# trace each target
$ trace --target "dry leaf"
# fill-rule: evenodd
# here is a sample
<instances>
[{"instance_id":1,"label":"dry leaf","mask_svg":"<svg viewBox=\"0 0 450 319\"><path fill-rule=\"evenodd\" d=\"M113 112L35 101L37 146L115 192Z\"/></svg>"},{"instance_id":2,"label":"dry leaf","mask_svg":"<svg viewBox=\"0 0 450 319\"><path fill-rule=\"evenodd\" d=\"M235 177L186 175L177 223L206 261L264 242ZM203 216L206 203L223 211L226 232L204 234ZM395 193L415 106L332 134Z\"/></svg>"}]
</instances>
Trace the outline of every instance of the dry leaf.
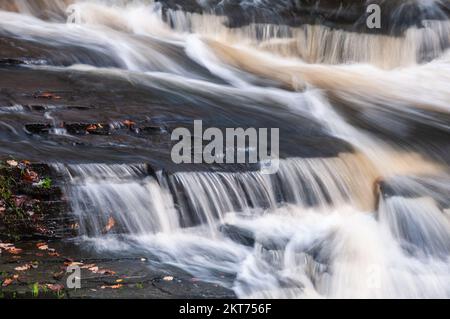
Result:
<instances>
[{"instance_id":1,"label":"dry leaf","mask_svg":"<svg viewBox=\"0 0 450 319\"><path fill-rule=\"evenodd\" d=\"M23 250L19 248L13 247L6 250L11 254L16 255L17 255L23 252Z\"/></svg>"},{"instance_id":2,"label":"dry leaf","mask_svg":"<svg viewBox=\"0 0 450 319\"><path fill-rule=\"evenodd\" d=\"M124 125L128 127L129 128L130 128L135 125L136 125L136 123L132 121L128 120L126 120L122 122L123 124Z\"/></svg>"},{"instance_id":3,"label":"dry leaf","mask_svg":"<svg viewBox=\"0 0 450 319\"><path fill-rule=\"evenodd\" d=\"M49 251L48 256L53 257L60 257L60 254L57 252L50 252Z\"/></svg>"},{"instance_id":4,"label":"dry leaf","mask_svg":"<svg viewBox=\"0 0 450 319\"><path fill-rule=\"evenodd\" d=\"M88 269L92 268L96 266L95 264L85 264L79 268L84 269Z\"/></svg>"},{"instance_id":5,"label":"dry leaf","mask_svg":"<svg viewBox=\"0 0 450 319\"><path fill-rule=\"evenodd\" d=\"M92 131L96 131L98 127L96 126L98 125L93 124L91 125L89 125L86 129L86 131L90 132Z\"/></svg>"},{"instance_id":6,"label":"dry leaf","mask_svg":"<svg viewBox=\"0 0 450 319\"><path fill-rule=\"evenodd\" d=\"M61 99L61 97L54 94L55 93L46 92L42 92L44 93L35 94L35 98L39 98L52 99Z\"/></svg>"},{"instance_id":7,"label":"dry leaf","mask_svg":"<svg viewBox=\"0 0 450 319\"><path fill-rule=\"evenodd\" d=\"M67 262L65 262L64 265L68 267L73 266L81 266L85 265L81 262L77 262L69 261Z\"/></svg>"},{"instance_id":8,"label":"dry leaf","mask_svg":"<svg viewBox=\"0 0 450 319\"><path fill-rule=\"evenodd\" d=\"M97 266L92 267L88 268L88 270L94 273L97 273L99 269L99 267Z\"/></svg>"},{"instance_id":9,"label":"dry leaf","mask_svg":"<svg viewBox=\"0 0 450 319\"><path fill-rule=\"evenodd\" d=\"M58 292L64 289L64 286L63 286L59 284L46 284L47 288L54 292Z\"/></svg>"},{"instance_id":10,"label":"dry leaf","mask_svg":"<svg viewBox=\"0 0 450 319\"><path fill-rule=\"evenodd\" d=\"M6 243L0 243L0 249L8 250L9 249L15 246L12 245L14 244Z\"/></svg>"},{"instance_id":11,"label":"dry leaf","mask_svg":"<svg viewBox=\"0 0 450 319\"><path fill-rule=\"evenodd\" d=\"M97 271L98 274L107 275L114 275L117 273L111 270L105 269L101 269Z\"/></svg>"},{"instance_id":12,"label":"dry leaf","mask_svg":"<svg viewBox=\"0 0 450 319\"><path fill-rule=\"evenodd\" d=\"M113 285L109 286L105 285L106 286L101 286L101 289L107 289L105 288L114 289L119 289L124 286L121 284L116 284L118 285Z\"/></svg>"},{"instance_id":13,"label":"dry leaf","mask_svg":"<svg viewBox=\"0 0 450 319\"><path fill-rule=\"evenodd\" d=\"M13 167L17 167L19 163L17 161L13 160L8 160L6 163L11 166Z\"/></svg>"},{"instance_id":14,"label":"dry leaf","mask_svg":"<svg viewBox=\"0 0 450 319\"><path fill-rule=\"evenodd\" d=\"M14 279L8 278L4 280L2 284L2 287L7 287L13 283L14 281Z\"/></svg>"},{"instance_id":15,"label":"dry leaf","mask_svg":"<svg viewBox=\"0 0 450 319\"><path fill-rule=\"evenodd\" d=\"M23 179L29 182L39 182L40 179L38 174L35 172L31 170L26 170L23 176Z\"/></svg>"},{"instance_id":16,"label":"dry leaf","mask_svg":"<svg viewBox=\"0 0 450 319\"><path fill-rule=\"evenodd\" d=\"M15 270L18 271L24 271L28 270L32 268L32 264L24 264L26 265L16 267Z\"/></svg>"},{"instance_id":17,"label":"dry leaf","mask_svg":"<svg viewBox=\"0 0 450 319\"><path fill-rule=\"evenodd\" d=\"M110 217L108 220L108 222L104 229L103 233L108 233L111 229L115 227L116 223L113 217Z\"/></svg>"},{"instance_id":18,"label":"dry leaf","mask_svg":"<svg viewBox=\"0 0 450 319\"><path fill-rule=\"evenodd\" d=\"M47 244L43 243L39 243L36 245L39 250L48 250L49 248Z\"/></svg>"},{"instance_id":19,"label":"dry leaf","mask_svg":"<svg viewBox=\"0 0 450 319\"><path fill-rule=\"evenodd\" d=\"M114 275L115 273L114 271L106 269L101 269L97 266L93 265L92 267L88 267L88 270L92 272L92 273L104 275Z\"/></svg>"}]
</instances>

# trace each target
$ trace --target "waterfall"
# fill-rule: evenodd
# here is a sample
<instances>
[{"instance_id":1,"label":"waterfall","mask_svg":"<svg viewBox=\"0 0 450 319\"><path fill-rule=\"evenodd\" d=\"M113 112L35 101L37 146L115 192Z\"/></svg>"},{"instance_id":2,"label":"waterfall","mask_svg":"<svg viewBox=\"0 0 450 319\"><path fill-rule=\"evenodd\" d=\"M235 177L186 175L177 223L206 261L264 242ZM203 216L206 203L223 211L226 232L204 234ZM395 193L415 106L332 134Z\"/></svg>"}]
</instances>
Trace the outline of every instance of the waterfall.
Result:
<instances>
[{"instance_id":1,"label":"waterfall","mask_svg":"<svg viewBox=\"0 0 450 319\"><path fill-rule=\"evenodd\" d=\"M96 236L103 234L109 218L113 218L124 232L130 233L141 234L156 232L170 232L178 228L178 218L170 196L165 189L161 188L155 178L148 176L145 165L124 165L86 164L84 165L70 165L66 167L61 165L55 166L59 173L65 175L70 185L68 189L68 195L72 200L72 208L79 220L82 234Z\"/></svg>"},{"instance_id":2,"label":"waterfall","mask_svg":"<svg viewBox=\"0 0 450 319\"><path fill-rule=\"evenodd\" d=\"M450 298L450 177L449 173L450 93L450 28L448 1L376 1L390 12L384 15L392 29L360 31L363 15L351 26L315 21L282 23L284 10L297 13L299 1L192 1L196 9L189 12L171 7L167 1L128 0L18 0L0 2L0 82L0 153L41 162L51 162L78 224L80 246L123 253L135 249L157 263L177 266L200 279L228 287L244 298ZM170 158L170 133L177 127L185 128L201 118L209 127L275 127L280 129L280 169L272 174L245 166L177 166ZM254 16L233 17L226 9L231 2L256 11Z\"/></svg>"}]
</instances>

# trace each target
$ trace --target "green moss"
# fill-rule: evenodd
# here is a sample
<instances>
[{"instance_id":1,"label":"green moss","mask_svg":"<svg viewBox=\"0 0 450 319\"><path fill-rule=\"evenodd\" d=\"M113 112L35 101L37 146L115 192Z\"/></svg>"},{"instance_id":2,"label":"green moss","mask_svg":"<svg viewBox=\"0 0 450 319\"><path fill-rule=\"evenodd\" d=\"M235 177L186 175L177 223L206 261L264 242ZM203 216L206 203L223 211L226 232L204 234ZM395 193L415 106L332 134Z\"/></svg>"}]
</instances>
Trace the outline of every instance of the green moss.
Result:
<instances>
[{"instance_id":1,"label":"green moss","mask_svg":"<svg viewBox=\"0 0 450 319\"><path fill-rule=\"evenodd\" d=\"M0 222L6 227L7 232L5 235L14 239L18 239L19 229L24 220L27 216L26 212L21 208L16 206L13 195L13 190L17 183L12 176L15 174L12 169L5 168L3 167L0 171L0 201L5 210L0 218Z\"/></svg>"}]
</instances>

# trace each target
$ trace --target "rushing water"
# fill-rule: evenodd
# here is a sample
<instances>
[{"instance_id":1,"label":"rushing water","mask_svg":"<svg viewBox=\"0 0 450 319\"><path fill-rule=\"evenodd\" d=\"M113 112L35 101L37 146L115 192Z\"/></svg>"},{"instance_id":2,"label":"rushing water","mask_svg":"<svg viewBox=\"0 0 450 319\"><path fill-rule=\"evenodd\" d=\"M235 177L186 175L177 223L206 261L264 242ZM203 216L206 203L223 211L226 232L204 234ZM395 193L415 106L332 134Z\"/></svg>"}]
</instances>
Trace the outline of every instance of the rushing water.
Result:
<instances>
[{"instance_id":1,"label":"rushing water","mask_svg":"<svg viewBox=\"0 0 450 319\"><path fill-rule=\"evenodd\" d=\"M280 169L276 174L268 175L256 170L214 171L207 168L185 170L130 163L154 163L154 153L149 153L149 145L127 135L108 143L92 139L82 153L73 146L86 143L86 137L76 137L61 129L50 131L48 139L33 139L21 132L22 123L41 119L28 106L15 103L0 108L0 132L7 143L0 144L2 151L54 162L54 169L64 177L66 194L79 221L82 240L100 249L122 252L132 249L146 253L164 263L173 264L204 280L215 282L234 289L239 297L264 298L450 298L450 177L449 173L450 151L450 22L447 18L448 2L415 0L407 3L423 14L416 17L419 24L410 26L400 35L351 32L319 25L286 26L281 24L253 23L236 28L226 27L229 17L161 9L161 4L150 1L16 1L0 1L0 32L6 37L45 48L45 55L30 61L26 70L71 78L93 76L104 81L106 87L115 81L136 87L136 92L127 96L127 107L105 106L101 115L113 122L127 114L147 114L154 105L139 102L140 94L148 94L165 108L155 108L179 120L180 114L189 119L206 116L212 121L245 125L277 125L286 127ZM58 105L45 105L45 119L54 123L83 118L82 113L70 112ZM265 1L244 1L255 10L268 10ZM111 217L118 223L113 232L106 235L104 229ZM402 20L402 13L410 9L400 6L390 18Z\"/></svg>"}]
</instances>

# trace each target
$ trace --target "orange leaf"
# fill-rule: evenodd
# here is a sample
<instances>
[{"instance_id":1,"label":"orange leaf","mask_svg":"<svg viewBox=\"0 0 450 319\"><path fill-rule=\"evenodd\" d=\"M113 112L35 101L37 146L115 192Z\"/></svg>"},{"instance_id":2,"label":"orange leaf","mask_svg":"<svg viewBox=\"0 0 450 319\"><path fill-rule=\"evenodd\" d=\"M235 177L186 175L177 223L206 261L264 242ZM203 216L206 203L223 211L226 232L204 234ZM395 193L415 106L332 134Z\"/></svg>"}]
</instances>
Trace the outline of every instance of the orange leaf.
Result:
<instances>
[{"instance_id":1,"label":"orange leaf","mask_svg":"<svg viewBox=\"0 0 450 319\"><path fill-rule=\"evenodd\" d=\"M136 125L136 123L132 121L128 120L126 120L122 122L123 124L124 125L130 128L135 125Z\"/></svg>"},{"instance_id":2,"label":"orange leaf","mask_svg":"<svg viewBox=\"0 0 450 319\"><path fill-rule=\"evenodd\" d=\"M108 222L104 229L103 233L108 233L111 229L115 227L116 223L113 217L110 217L108 220Z\"/></svg>"},{"instance_id":3,"label":"orange leaf","mask_svg":"<svg viewBox=\"0 0 450 319\"><path fill-rule=\"evenodd\" d=\"M8 278L4 280L2 284L2 287L6 287L12 284L14 280L15 279Z\"/></svg>"},{"instance_id":4,"label":"orange leaf","mask_svg":"<svg viewBox=\"0 0 450 319\"><path fill-rule=\"evenodd\" d=\"M36 247L40 250L48 250L49 248L47 244L43 243L40 243L36 244Z\"/></svg>"},{"instance_id":5,"label":"orange leaf","mask_svg":"<svg viewBox=\"0 0 450 319\"><path fill-rule=\"evenodd\" d=\"M97 126L94 124L90 125L85 129L89 132L97 130Z\"/></svg>"},{"instance_id":6,"label":"orange leaf","mask_svg":"<svg viewBox=\"0 0 450 319\"><path fill-rule=\"evenodd\" d=\"M11 254L16 255L17 255L21 253L22 253L23 250L19 248L12 247L12 248L6 250Z\"/></svg>"},{"instance_id":7,"label":"orange leaf","mask_svg":"<svg viewBox=\"0 0 450 319\"><path fill-rule=\"evenodd\" d=\"M26 170L24 175L23 176L24 180L31 182L38 182L39 180L39 175L35 172L31 170Z\"/></svg>"},{"instance_id":8,"label":"orange leaf","mask_svg":"<svg viewBox=\"0 0 450 319\"><path fill-rule=\"evenodd\" d=\"M44 93L37 94L36 93L35 98L39 98L52 99L61 99L61 97L54 94L55 93L46 92L42 92Z\"/></svg>"}]
</instances>

